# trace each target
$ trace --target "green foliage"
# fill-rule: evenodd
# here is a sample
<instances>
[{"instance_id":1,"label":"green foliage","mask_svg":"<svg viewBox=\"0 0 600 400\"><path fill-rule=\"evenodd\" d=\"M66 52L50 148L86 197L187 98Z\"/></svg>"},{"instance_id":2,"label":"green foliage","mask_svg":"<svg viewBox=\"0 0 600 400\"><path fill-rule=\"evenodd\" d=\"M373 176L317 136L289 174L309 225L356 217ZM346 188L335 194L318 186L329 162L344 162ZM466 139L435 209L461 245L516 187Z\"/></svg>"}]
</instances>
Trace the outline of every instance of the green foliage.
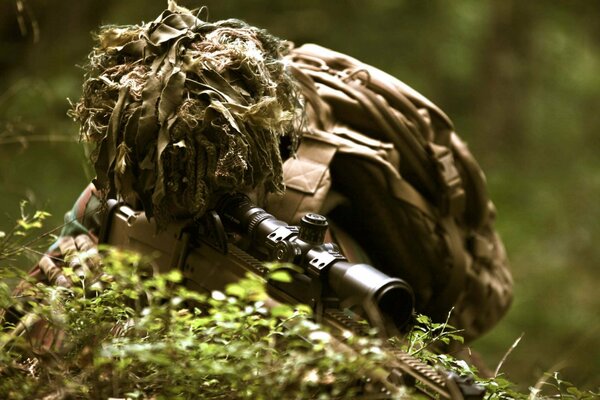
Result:
<instances>
[{"instance_id":1,"label":"green foliage","mask_svg":"<svg viewBox=\"0 0 600 400\"><path fill-rule=\"evenodd\" d=\"M358 380L384 358L378 339L371 338L356 344L361 351L354 355L341 354L328 344L331 338L328 333L308 319L303 309L280 305L268 310L262 283L250 278L228 287L226 291L205 295L192 292L179 285L181 274L177 272L155 276L139 256L111 250L105 260L104 273L98 281L105 287L101 290L85 289L83 284L70 289L36 285L26 294L41 301L24 304L12 302L15 307L25 309L49 326L54 333L64 336L63 344L45 352L25 338L3 333L0 342L4 344L0 357L0 397L12 399L40 398L46 396L57 398L105 398L109 397L150 398L353 398L363 389ZM11 296L7 287L1 286L4 304Z\"/></svg>"},{"instance_id":2,"label":"green foliage","mask_svg":"<svg viewBox=\"0 0 600 400\"><path fill-rule=\"evenodd\" d=\"M435 323L427 316L423 315L419 315L415 318L416 323L407 337L407 341L409 344L407 348L407 352L412 355L418 355L422 353L426 353L428 348L437 343L448 345L452 342L464 343L463 337L460 335L461 331L450 326L447 321L444 323Z\"/></svg>"},{"instance_id":3,"label":"green foliage","mask_svg":"<svg viewBox=\"0 0 600 400\"><path fill-rule=\"evenodd\" d=\"M599 394L580 390L554 373L545 375L527 394L519 392L513 384L502 376L491 379L480 379L474 366L439 351L455 342L463 343L460 332L446 323L435 323L425 316L417 316L415 325L405 338L384 343L372 333L370 337L350 335L342 341L355 351L340 351L340 343L323 327L310 320L311 309L302 305L273 304L266 295L263 282L251 276L227 287L224 291L202 294L188 290L182 284L181 272L154 274L150 262L138 254L119 251L110 247L102 247L104 265L100 275L81 280L66 267L63 272L77 284L70 288L47 286L31 280L16 268L0 268L0 310L8 310L7 318L0 320L0 397L8 399L48 398L57 399L102 399L112 397L132 399L251 398L386 398L364 378L392 358L391 350L399 348L432 365L438 365L460 376L470 376L487 389L487 399L541 399L553 397L588 400ZM15 244L15 237L33 244L31 237L41 229L47 213L39 211L30 214L23 202L21 216L11 232L0 236L0 262L28 247ZM271 279L287 281L296 266L285 264L268 264ZM9 282L18 278L29 281L30 286L14 297ZM395 394L396 398L413 397L408 389ZM21 319L9 318L16 314L21 315Z\"/></svg>"},{"instance_id":4,"label":"green foliage","mask_svg":"<svg viewBox=\"0 0 600 400\"><path fill-rule=\"evenodd\" d=\"M492 378L485 378L479 377L479 371L473 366L462 360L439 351L440 346L446 346L454 342L463 343L463 339L460 335L460 331L445 323L434 323L428 316L420 315L416 318L417 323L400 346L410 354L417 356L421 359L435 365L439 365L461 376L473 377L477 383L483 386L486 391L486 400L500 400L509 399L528 400L557 398L564 399L590 400L598 397L600 393L581 390L571 383L561 379L558 372L545 374L535 386L529 388L527 393L520 391L517 386L502 374L498 374Z\"/></svg>"},{"instance_id":5,"label":"green foliage","mask_svg":"<svg viewBox=\"0 0 600 400\"><path fill-rule=\"evenodd\" d=\"M40 249L48 246L48 241L43 239L50 237L50 232L35 236L43 226L43 221L51 215L47 212L43 211L36 211L32 212L27 201L23 200L20 204L20 217L9 231L0 230L0 261L14 259L27 251L34 254L38 253Z\"/></svg>"},{"instance_id":6,"label":"green foliage","mask_svg":"<svg viewBox=\"0 0 600 400\"><path fill-rule=\"evenodd\" d=\"M390 359L389 346L374 336L345 338L355 352L340 351L328 330L310 320L310 311L307 307L269 304L262 281L249 277L220 291L205 295L190 291L181 285L182 275L177 270L155 276L149 263L139 255L105 248L103 273L92 281L81 281L72 288L50 287L36 283L19 297L12 297L8 285L0 283L0 307L13 309L27 315L21 319L33 333L40 322L49 328L44 335L15 335L19 327L4 320L0 335L0 397L8 399L53 398L105 399L111 397L133 399L210 398L245 399L294 398L357 398L376 395L363 378ZM418 316L416 325L406 338L390 343L430 363L443 366L459 375L473 376L486 387L489 399L506 399L545 398L541 389L556 391L565 399L591 399L593 394L581 391L554 374L531 389L529 394L521 394L503 376L488 380L477 378L477 370L465 362L432 349L462 340L458 331L445 323L439 324L424 316ZM14 273L2 268L0 278L13 277ZM274 274L284 269L270 266ZM398 394L398 398L407 395L408 391Z\"/></svg>"}]
</instances>

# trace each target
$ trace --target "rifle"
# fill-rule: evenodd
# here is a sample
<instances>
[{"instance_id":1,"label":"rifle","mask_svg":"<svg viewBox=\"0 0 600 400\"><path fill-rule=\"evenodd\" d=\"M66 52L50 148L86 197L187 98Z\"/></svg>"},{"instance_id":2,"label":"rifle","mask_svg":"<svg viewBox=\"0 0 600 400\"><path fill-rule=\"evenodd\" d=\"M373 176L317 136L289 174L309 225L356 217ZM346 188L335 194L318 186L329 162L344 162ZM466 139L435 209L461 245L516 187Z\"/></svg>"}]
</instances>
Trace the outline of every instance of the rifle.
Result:
<instances>
[{"instance_id":1,"label":"rifle","mask_svg":"<svg viewBox=\"0 0 600 400\"><path fill-rule=\"evenodd\" d=\"M340 339L345 331L360 333L365 326L357 321L356 313L347 313L348 309L358 310L358 315L364 315L370 324L385 338L396 336L405 330L413 315L414 297L411 287L403 280L388 276L370 265L349 263L334 243L323 243L328 224L326 218L318 214L307 213L302 219L300 226L291 226L256 206L243 194L224 195L215 208L207 213L200 221L173 223L161 231L142 213L114 200L109 200L99 242L147 254L154 254L160 273L175 268L182 271L185 287L202 292L220 290L250 273L265 279L268 294L273 300L290 304L306 304L312 307L316 321L331 328L334 337ZM411 386L429 397L453 400L483 398L484 389L467 378L435 368L400 350L393 350L395 358L389 365L372 372L369 378L379 386L384 393L395 393L403 386ZM301 269L290 269L291 283L268 279L270 270L264 265L265 260L294 264ZM335 344L342 351L353 351L339 339Z\"/></svg>"}]
</instances>

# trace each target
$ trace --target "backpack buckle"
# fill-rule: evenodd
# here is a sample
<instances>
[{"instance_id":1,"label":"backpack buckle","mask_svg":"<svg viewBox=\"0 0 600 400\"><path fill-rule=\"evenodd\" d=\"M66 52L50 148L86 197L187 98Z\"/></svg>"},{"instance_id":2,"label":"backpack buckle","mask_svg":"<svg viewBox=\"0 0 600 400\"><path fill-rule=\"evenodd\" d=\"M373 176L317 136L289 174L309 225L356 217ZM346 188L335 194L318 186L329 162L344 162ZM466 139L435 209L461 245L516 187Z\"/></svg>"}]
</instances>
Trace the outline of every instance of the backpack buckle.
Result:
<instances>
[{"instance_id":1,"label":"backpack buckle","mask_svg":"<svg viewBox=\"0 0 600 400\"><path fill-rule=\"evenodd\" d=\"M456 167L454 158L451 150L446 147L429 142L427 146L427 149L433 160L436 169L437 175L442 187L439 208L443 215L459 216L464 211L465 205L465 194L460 175Z\"/></svg>"}]
</instances>

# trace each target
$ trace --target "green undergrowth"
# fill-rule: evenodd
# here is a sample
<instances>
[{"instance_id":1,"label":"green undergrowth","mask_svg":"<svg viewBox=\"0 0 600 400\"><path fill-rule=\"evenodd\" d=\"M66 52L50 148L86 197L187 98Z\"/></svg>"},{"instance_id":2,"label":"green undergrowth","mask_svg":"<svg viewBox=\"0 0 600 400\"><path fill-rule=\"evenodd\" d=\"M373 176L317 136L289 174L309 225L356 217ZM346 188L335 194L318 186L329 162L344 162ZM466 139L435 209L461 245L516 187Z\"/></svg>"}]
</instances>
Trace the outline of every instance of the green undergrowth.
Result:
<instances>
[{"instance_id":1,"label":"green undergrowth","mask_svg":"<svg viewBox=\"0 0 600 400\"><path fill-rule=\"evenodd\" d=\"M465 362L431 349L461 340L459 331L445 324L437 324L422 316L417 318L415 326L405 339L384 344L374 333L364 336L348 336L342 340L355 351L340 351L339 343L326 328L311 321L310 310L303 306L270 305L261 280L248 277L220 292L201 294L188 290L181 284L182 276L177 270L166 274L153 274L151 264L138 255L105 249L102 276L87 282L70 274L76 285L70 288L45 286L34 282L17 297L7 282L24 278L18 269L10 268L6 258L0 259L0 308L9 309L0 331L0 399L294 399L417 398L410 388L394 394L384 394L367 377L394 358L389 349L400 347L430 364L440 366L459 375L469 375L486 388L488 399L540 399L544 398L591 399L594 394L580 391L554 374L544 377L526 393L519 393L502 374L493 379L479 379L475 368ZM44 218L37 214L29 223ZM22 229L37 229L37 224ZM2 254L14 253L18 248Z\"/></svg>"},{"instance_id":2,"label":"green undergrowth","mask_svg":"<svg viewBox=\"0 0 600 400\"><path fill-rule=\"evenodd\" d=\"M49 244L48 240L51 236L51 232L39 234L39 232L43 227L44 221L51 215L44 211L32 211L30 206L27 201L21 201L20 206L20 215L13 227L9 230L0 229L0 267L4 264L12 262L13 264L22 256L27 255L36 259L43 247Z\"/></svg>"}]
</instances>

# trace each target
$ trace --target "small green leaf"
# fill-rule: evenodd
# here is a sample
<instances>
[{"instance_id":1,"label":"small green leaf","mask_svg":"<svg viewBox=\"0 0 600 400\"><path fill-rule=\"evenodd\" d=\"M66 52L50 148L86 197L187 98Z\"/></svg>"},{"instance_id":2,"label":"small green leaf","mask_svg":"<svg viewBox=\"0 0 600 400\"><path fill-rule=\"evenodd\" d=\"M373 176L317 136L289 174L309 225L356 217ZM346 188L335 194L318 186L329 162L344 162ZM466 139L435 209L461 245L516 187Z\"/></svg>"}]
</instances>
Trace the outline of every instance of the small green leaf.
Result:
<instances>
[{"instance_id":1,"label":"small green leaf","mask_svg":"<svg viewBox=\"0 0 600 400\"><path fill-rule=\"evenodd\" d=\"M305 304L298 304L294 307L296 307L296 310L299 315L310 316L313 314L313 311L311 307Z\"/></svg>"},{"instance_id":2,"label":"small green leaf","mask_svg":"<svg viewBox=\"0 0 600 400\"><path fill-rule=\"evenodd\" d=\"M42 220L50 216L51 216L51 214L47 212L43 211L36 211L33 217L34 220Z\"/></svg>"},{"instance_id":3,"label":"small green leaf","mask_svg":"<svg viewBox=\"0 0 600 400\"><path fill-rule=\"evenodd\" d=\"M183 278L181 271L175 269L168 272L168 273L164 275L165 279L168 281L178 283L176 282L181 282Z\"/></svg>"},{"instance_id":4,"label":"small green leaf","mask_svg":"<svg viewBox=\"0 0 600 400\"><path fill-rule=\"evenodd\" d=\"M24 219L19 219L17 222L19 226L21 226L23 229L28 230L35 228L40 228L42 227L42 223L39 221L34 221L30 222Z\"/></svg>"},{"instance_id":5,"label":"small green leaf","mask_svg":"<svg viewBox=\"0 0 600 400\"><path fill-rule=\"evenodd\" d=\"M122 294L131 299L137 299L139 298L139 294L137 291L129 289L124 289Z\"/></svg>"},{"instance_id":6,"label":"small green leaf","mask_svg":"<svg viewBox=\"0 0 600 400\"><path fill-rule=\"evenodd\" d=\"M294 311L292 307L288 305L282 304L280 304L270 309L270 312L273 317L287 318L291 317L294 313Z\"/></svg>"},{"instance_id":7,"label":"small green leaf","mask_svg":"<svg viewBox=\"0 0 600 400\"><path fill-rule=\"evenodd\" d=\"M273 272L275 271L284 269L293 271L301 273L304 272L302 268L294 264L290 263L275 263L272 262L268 263L264 263L264 265L268 270Z\"/></svg>"},{"instance_id":8,"label":"small green leaf","mask_svg":"<svg viewBox=\"0 0 600 400\"><path fill-rule=\"evenodd\" d=\"M247 293L247 291L245 288L238 284L231 284L226 287L225 293L229 295L234 296L241 298L245 298Z\"/></svg>"},{"instance_id":9,"label":"small green leaf","mask_svg":"<svg viewBox=\"0 0 600 400\"><path fill-rule=\"evenodd\" d=\"M271 272L268 276L270 280L287 283L292 282L292 278L289 272L284 270L277 270L273 272Z\"/></svg>"}]
</instances>

